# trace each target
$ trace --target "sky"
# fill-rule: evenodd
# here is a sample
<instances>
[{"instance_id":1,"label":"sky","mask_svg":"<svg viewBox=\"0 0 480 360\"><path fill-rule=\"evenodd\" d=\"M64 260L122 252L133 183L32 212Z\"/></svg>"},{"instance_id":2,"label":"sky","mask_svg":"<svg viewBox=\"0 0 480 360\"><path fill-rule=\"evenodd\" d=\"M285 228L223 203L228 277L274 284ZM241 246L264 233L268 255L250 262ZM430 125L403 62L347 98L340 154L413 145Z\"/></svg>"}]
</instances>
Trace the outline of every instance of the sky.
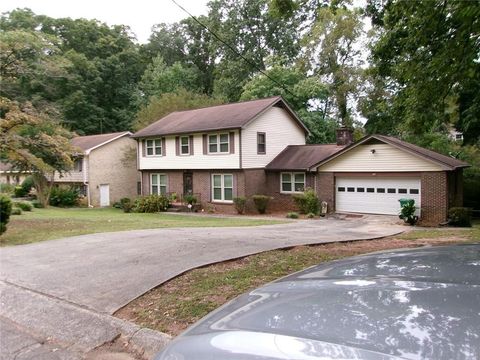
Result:
<instances>
[{"instance_id":1,"label":"sky","mask_svg":"<svg viewBox=\"0 0 480 360\"><path fill-rule=\"evenodd\" d=\"M0 0L0 12L3 13L18 8L30 8L36 15L46 15L55 18L66 17L77 18L96 19L111 25L121 24L128 25L136 36L139 42L145 43L150 35L152 26L159 23L173 23L189 16L179 8L170 0L131 0L127 1L123 0L82 0L78 1L66 0ZM207 5L208 0L175 0L192 14L197 16L207 14Z\"/></svg>"}]
</instances>

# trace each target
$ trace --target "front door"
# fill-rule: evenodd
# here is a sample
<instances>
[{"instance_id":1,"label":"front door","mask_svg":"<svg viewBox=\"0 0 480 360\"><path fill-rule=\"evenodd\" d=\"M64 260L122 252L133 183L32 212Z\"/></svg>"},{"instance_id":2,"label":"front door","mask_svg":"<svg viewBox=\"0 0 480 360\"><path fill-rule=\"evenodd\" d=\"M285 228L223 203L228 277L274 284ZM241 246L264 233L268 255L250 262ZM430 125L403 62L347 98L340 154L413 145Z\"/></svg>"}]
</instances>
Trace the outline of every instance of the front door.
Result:
<instances>
[{"instance_id":1,"label":"front door","mask_svg":"<svg viewBox=\"0 0 480 360\"><path fill-rule=\"evenodd\" d=\"M100 206L105 207L103 206L108 206L110 205L109 192L109 184L101 184L100 187Z\"/></svg>"},{"instance_id":2,"label":"front door","mask_svg":"<svg viewBox=\"0 0 480 360\"><path fill-rule=\"evenodd\" d=\"M189 195L193 194L193 173L189 172L184 172L183 177L184 190L184 194L189 194Z\"/></svg>"}]
</instances>

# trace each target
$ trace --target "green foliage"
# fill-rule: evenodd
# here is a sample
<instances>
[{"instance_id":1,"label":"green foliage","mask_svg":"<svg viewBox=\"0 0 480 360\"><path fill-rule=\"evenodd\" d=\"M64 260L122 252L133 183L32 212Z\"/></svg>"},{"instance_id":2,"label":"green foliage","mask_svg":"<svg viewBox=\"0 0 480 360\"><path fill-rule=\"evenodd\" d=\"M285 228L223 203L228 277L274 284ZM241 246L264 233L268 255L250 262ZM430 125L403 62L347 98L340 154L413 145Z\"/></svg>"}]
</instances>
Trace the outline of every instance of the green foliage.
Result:
<instances>
[{"instance_id":1,"label":"green foliage","mask_svg":"<svg viewBox=\"0 0 480 360\"><path fill-rule=\"evenodd\" d=\"M183 196L183 201L188 204L193 205L195 205L198 201L197 197L195 195L191 194L187 194Z\"/></svg>"},{"instance_id":2,"label":"green foliage","mask_svg":"<svg viewBox=\"0 0 480 360\"><path fill-rule=\"evenodd\" d=\"M314 213L309 213L305 216L310 219L311 219L315 218L316 214Z\"/></svg>"},{"instance_id":3,"label":"green foliage","mask_svg":"<svg viewBox=\"0 0 480 360\"><path fill-rule=\"evenodd\" d=\"M253 195L252 197L255 207L260 214L265 214L268 207L269 202L271 199L271 197L270 196L262 195Z\"/></svg>"},{"instance_id":4,"label":"green foliage","mask_svg":"<svg viewBox=\"0 0 480 360\"><path fill-rule=\"evenodd\" d=\"M451 208L450 208L448 213L449 223L450 225L462 227L470 227L472 226L471 221L471 209L463 207L453 207Z\"/></svg>"},{"instance_id":5,"label":"green foliage","mask_svg":"<svg viewBox=\"0 0 480 360\"><path fill-rule=\"evenodd\" d=\"M15 189L15 186L11 184L4 183L0 183L0 193L7 194L13 194Z\"/></svg>"},{"instance_id":6,"label":"green foliage","mask_svg":"<svg viewBox=\"0 0 480 360\"><path fill-rule=\"evenodd\" d=\"M404 203L401 207L399 218L404 220L407 223L411 225L415 225L418 220L418 216L415 215L416 209L415 202L412 198L408 201L404 202Z\"/></svg>"},{"instance_id":7,"label":"green foliage","mask_svg":"<svg viewBox=\"0 0 480 360\"><path fill-rule=\"evenodd\" d=\"M22 213L22 209L17 207L13 207L11 211L11 215L21 215Z\"/></svg>"},{"instance_id":8,"label":"green foliage","mask_svg":"<svg viewBox=\"0 0 480 360\"><path fill-rule=\"evenodd\" d=\"M77 205L79 200L80 192L77 187L62 186L58 186L53 188L51 192L49 204L53 206L62 207L72 207Z\"/></svg>"},{"instance_id":9,"label":"green foliage","mask_svg":"<svg viewBox=\"0 0 480 360\"><path fill-rule=\"evenodd\" d=\"M238 214L244 214L246 209L247 198L245 197L234 197L233 200L234 205L236 210Z\"/></svg>"},{"instance_id":10,"label":"green foliage","mask_svg":"<svg viewBox=\"0 0 480 360\"><path fill-rule=\"evenodd\" d=\"M14 187L14 197L21 198L19 197L24 197L29 193L25 191L25 189L20 185L18 185Z\"/></svg>"},{"instance_id":11,"label":"green foliage","mask_svg":"<svg viewBox=\"0 0 480 360\"><path fill-rule=\"evenodd\" d=\"M121 198L119 202L120 206L120 208L124 211L122 212L128 213L132 212L134 208L134 203L130 200L132 199L128 198L124 197L126 198Z\"/></svg>"},{"instance_id":12,"label":"green foliage","mask_svg":"<svg viewBox=\"0 0 480 360\"><path fill-rule=\"evenodd\" d=\"M20 202L15 202L14 201L13 206L19 208L24 211L32 211L33 207L33 206L30 202L22 201Z\"/></svg>"},{"instance_id":13,"label":"green foliage","mask_svg":"<svg viewBox=\"0 0 480 360\"><path fill-rule=\"evenodd\" d=\"M34 208L44 208L44 206L41 202L36 199L34 200L32 200L31 203L32 204Z\"/></svg>"},{"instance_id":14,"label":"green foliage","mask_svg":"<svg viewBox=\"0 0 480 360\"><path fill-rule=\"evenodd\" d=\"M299 218L299 214L295 212L288 212L286 216L288 218L293 219L297 219Z\"/></svg>"},{"instance_id":15,"label":"green foliage","mask_svg":"<svg viewBox=\"0 0 480 360\"><path fill-rule=\"evenodd\" d=\"M27 176L24 180L21 185L25 192L28 194L34 186L34 180L32 176Z\"/></svg>"},{"instance_id":16,"label":"green foliage","mask_svg":"<svg viewBox=\"0 0 480 360\"><path fill-rule=\"evenodd\" d=\"M12 204L11 200L8 196L1 194L0 195L0 235L4 233L6 231L9 220L12 210Z\"/></svg>"},{"instance_id":17,"label":"green foliage","mask_svg":"<svg viewBox=\"0 0 480 360\"><path fill-rule=\"evenodd\" d=\"M150 195L137 198L134 203L133 211L141 213L153 213L166 211L170 205L170 202L167 196L161 195Z\"/></svg>"},{"instance_id":18,"label":"green foliage","mask_svg":"<svg viewBox=\"0 0 480 360\"><path fill-rule=\"evenodd\" d=\"M306 188L303 194L295 194L293 197L294 202L299 209L300 213L305 214L311 213L315 214L319 214L320 203L316 193L312 188Z\"/></svg>"}]
</instances>

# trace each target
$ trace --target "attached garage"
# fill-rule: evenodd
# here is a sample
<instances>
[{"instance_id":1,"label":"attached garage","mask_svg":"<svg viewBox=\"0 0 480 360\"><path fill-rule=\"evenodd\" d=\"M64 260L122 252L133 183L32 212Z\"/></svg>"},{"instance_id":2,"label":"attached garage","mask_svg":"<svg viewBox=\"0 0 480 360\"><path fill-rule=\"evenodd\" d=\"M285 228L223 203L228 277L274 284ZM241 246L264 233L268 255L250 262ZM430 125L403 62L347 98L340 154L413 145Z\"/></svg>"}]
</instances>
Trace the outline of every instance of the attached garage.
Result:
<instances>
[{"instance_id":1,"label":"attached garage","mask_svg":"<svg viewBox=\"0 0 480 360\"><path fill-rule=\"evenodd\" d=\"M386 177L377 177L373 178L361 177L341 177L336 177L335 188L336 210L340 212L353 212L377 214L381 214L398 215L400 208L399 199L404 198L414 199L417 206L421 207L421 178L410 178L396 177L392 178Z\"/></svg>"}]
</instances>

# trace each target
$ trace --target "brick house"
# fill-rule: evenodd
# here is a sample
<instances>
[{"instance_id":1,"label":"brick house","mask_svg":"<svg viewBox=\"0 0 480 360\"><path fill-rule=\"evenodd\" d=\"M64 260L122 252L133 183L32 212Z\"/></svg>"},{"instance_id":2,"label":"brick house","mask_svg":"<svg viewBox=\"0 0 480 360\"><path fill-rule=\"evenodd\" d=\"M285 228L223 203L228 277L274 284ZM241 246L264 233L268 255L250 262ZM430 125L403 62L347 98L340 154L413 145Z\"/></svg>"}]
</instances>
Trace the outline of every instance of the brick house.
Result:
<instances>
[{"instance_id":1,"label":"brick house","mask_svg":"<svg viewBox=\"0 0 480 360\"><path fill-rule=\"evenodd\" d=\"M164 193L195 194L204 207L223 212L234 213L233 197L263 194L272 196L271 209L294 209L292 195L303 192L306 187L314 188L320 199L328 202L330 211L390 214L398 214L399 208L398 198L412 197L421 208L420 215L424 223L437 224L445 220L449 206L462 204L462 169L468 165L455 159L386 136L372 135L353 143L352 132L346 128L337 130L337 144L306 145L307 129L280 96L265 99L255 100L172 113L134 134L137 144L138 168L141 173L141 194Z\"/></svg>"},{"instance_id":2,"label":"brick house","mask_svg":"<svg viewBox=\"0 0 480 360\"><path fill-rule=\"evenodd\" d=\"M80 187L88 202L88 206L108 206L124 197L133 197L137 195L138 174L135 157L136 143L131 137L131 132L122 132L76 137L71 140L72 144L78 151L74 163L74 169L70 172L61 176L55 175L55 185L71 185ZM134 154L129 159L128 152Z\"/></svg>"}]
</instances>

